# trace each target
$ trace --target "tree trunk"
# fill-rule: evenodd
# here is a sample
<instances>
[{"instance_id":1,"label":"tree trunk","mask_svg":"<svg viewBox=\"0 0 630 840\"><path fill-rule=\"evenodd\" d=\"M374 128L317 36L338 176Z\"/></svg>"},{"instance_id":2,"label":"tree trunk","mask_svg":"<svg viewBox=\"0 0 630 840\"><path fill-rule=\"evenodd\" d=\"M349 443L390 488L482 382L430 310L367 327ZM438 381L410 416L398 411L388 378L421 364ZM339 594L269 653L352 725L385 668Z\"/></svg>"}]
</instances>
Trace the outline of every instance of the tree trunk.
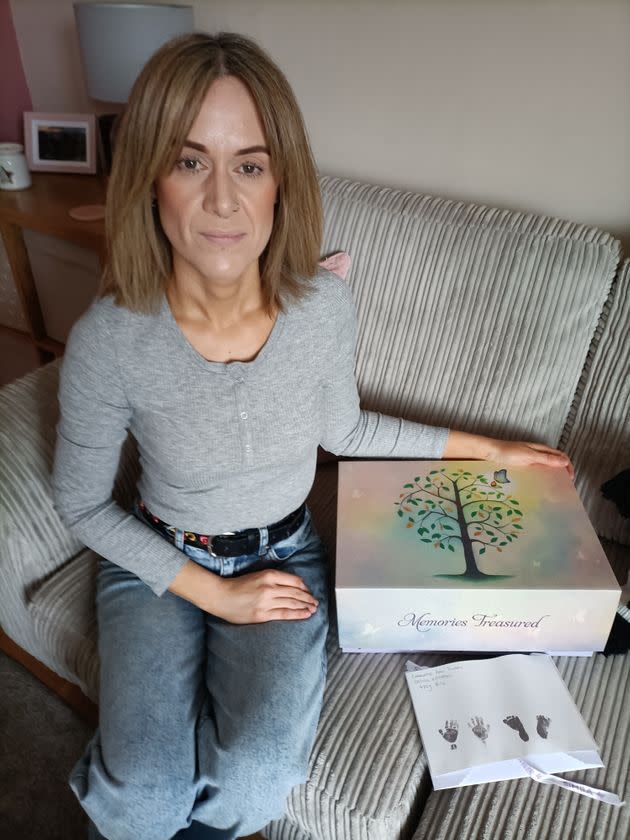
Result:
<instances>
[{"instance_id":1,"label":"tree trunk","mask_svg":"<svg viewBox=\"0 0 630 840\"><path fill-rule=\"evenodd\" d=\"M479 570L476 561L472 544L468 532L460 494L457 482L459 479L453 482L455 497L455 501L465 559L466 569L462 576L473 578L480 578L489 576Z\"/></svg>"}]
</instances>

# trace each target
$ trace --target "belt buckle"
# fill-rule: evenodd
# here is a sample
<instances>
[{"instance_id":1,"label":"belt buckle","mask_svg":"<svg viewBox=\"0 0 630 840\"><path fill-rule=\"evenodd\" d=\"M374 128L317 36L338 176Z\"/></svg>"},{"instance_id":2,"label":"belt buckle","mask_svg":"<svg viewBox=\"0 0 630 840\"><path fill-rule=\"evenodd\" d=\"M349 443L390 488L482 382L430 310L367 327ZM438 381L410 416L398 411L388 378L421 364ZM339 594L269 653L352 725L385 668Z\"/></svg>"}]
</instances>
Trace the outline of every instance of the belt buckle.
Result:
<instances>
[{"instance_id":1,"label":"belt buckle","mask_svg":"<svg viewBox=\"0 0 630 840\"><path fill-rule=\"evenodd\" d=\"M208 535L208 548L207 548L209 555L213 557L217 557L222 556L215 553L213 549L213 542L215 538L223 536L230 536L235 534L237 532L225 532L221 534Z\"/></svg>"}]
</instances>

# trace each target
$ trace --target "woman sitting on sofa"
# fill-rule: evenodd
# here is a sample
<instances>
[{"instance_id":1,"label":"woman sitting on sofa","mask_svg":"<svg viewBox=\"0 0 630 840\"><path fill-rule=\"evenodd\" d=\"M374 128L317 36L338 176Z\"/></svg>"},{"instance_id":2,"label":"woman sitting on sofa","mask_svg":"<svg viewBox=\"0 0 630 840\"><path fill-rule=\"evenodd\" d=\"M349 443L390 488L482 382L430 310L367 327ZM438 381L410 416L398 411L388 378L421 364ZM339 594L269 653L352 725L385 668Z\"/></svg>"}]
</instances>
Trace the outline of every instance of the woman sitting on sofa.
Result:
<instances>
[{"instance_id":1,"label":"woman sitting on sofa","mask_svg":"<svg viewBox=\"0 0 630 840\"><path fill-rule=\"evenodd\" d=\"M235 35L190 34L168 43L149 61L134 86L117 141L107 203L108 260L102 292L72 329L62 367L58 436L53 479L57 510L76 536L99 554L97 605L100 663L100 724L69 783L91 820L91 834L115 840L165 840L172 837L232 838L255 831L282 814L289 788L304 781L321 705L326 666L327 570L323 549L304 503L313 481L318 445L339 455L393 458L489 458L516 465L545 464L573 471L567 456L542 444L500 441L361 411L354 374L355 314L348 285L319 267L322 221L318 180L299 109L283 73L251 40ZM121 447L130 429L138 443L142 471L134 513L125 511L111 498Z\"/></svg>"}]
</instances>

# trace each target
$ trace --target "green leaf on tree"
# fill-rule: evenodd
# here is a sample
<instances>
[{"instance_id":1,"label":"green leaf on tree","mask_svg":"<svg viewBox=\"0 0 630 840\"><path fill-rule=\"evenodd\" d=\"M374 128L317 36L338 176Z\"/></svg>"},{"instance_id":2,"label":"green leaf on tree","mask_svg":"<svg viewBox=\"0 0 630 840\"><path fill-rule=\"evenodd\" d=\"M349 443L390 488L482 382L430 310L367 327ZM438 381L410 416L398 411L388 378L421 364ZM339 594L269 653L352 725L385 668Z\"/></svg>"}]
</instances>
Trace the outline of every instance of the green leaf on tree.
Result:
<instances>
[{"instance_id":1,"label":"green leaf on tree","mask_svg":"<svg viewBox=\"0 0 630 840\"><path fill-rule=\"evenodd\" d=\"M516 523L513 523L513 526L515 529L522 530L522 526Z\"/></svg>"},{"instance_id":2,"label":"green leaf on tree","mask_svg":"<svg viewBox=\"0 0 630 840\"><path fill-rule=\"evenodd\" d=\"M485 553L486 549L485 547L484 547L480 549L479 553L480 555Z\"/></svg>"},{"instance_id":3,"label":"green leaf on tree","mask_svg":"<svg viewBox=\"0 0 630 840\"><path fill-rule=\"evenodd\" d=\"M398 512L399 517L403 517L404 514L403 513L402 509L399 509Z\"/></svg>"},{"instance_id":4,"label":"green leaf on tree","mask_svg":"<svg viewBox=\"0 0 630 840\"><path fill-rule=\"evenodd\" d=\"M409 483L404 485L404 488L413 488L413 484Z\"/></svg>"},{"instance_id":5,"label":"green leaf on tree","mask_svg":"<svg viewBox=\"0 0 630 840\"><path fill-rule=\"evenodd\" d=\"M454 552L455 550L453 546L451 545L449 545L448 548L450 551Z\"/></svg>"}]
</instances>

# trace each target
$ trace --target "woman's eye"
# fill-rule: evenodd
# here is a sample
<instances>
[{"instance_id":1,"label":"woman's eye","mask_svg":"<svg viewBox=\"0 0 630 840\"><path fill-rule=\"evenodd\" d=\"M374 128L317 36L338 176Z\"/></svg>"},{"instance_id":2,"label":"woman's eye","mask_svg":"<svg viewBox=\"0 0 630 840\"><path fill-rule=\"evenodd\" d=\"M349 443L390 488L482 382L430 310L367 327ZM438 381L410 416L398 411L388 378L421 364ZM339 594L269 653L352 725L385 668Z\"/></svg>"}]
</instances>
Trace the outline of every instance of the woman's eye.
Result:
<instances>
[{"instance_id":1,"label":"woman's eye","mask_svg":"<svg viewBox=\"0 0 630 840\"><path fill-rule=\"evenodd\" d=\"M240 166L243 174L249 177L256 177L263 174L263 169L260 165L253 163L245 163Z\"/></svg>"},{"instance_id":2,"label":"woman's eye","mask_svg":"<svg viewBox=\"0 0 630 840\"><path fill-rule=\"evenodd\" d=\"M181 170L187 173L196 174L201 171L200 168L201 161L197 158L190 158L184 157L176 161L176 167Z\"/></svg>"}]
</instances>

